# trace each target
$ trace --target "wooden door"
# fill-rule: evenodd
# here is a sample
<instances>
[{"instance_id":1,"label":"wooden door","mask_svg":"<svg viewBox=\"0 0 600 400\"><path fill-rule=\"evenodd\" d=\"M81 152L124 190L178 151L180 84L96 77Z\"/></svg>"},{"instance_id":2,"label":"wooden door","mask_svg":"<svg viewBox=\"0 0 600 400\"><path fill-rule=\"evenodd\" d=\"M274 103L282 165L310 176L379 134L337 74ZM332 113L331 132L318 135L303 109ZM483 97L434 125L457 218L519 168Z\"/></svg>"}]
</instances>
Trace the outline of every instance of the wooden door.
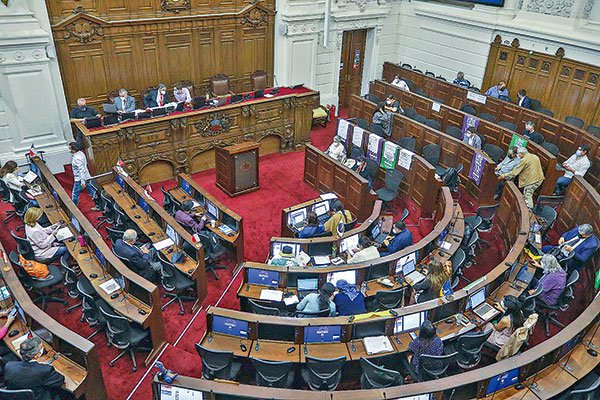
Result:
<instances>
[{"instance_id":1,"label":"wooden door","mask_svg":"<svg viewBox=\"0 0 600 400\"><path fill-rule=\"evenodd\" d=\"M354 94L360 95L364 62L364 56L367 30L357 30L355 31L345 31L343 34L343 40L340 64L339 89L338 88L339 104L340 107L348 107L350 96Z\"/></svg>"}]
</instances>

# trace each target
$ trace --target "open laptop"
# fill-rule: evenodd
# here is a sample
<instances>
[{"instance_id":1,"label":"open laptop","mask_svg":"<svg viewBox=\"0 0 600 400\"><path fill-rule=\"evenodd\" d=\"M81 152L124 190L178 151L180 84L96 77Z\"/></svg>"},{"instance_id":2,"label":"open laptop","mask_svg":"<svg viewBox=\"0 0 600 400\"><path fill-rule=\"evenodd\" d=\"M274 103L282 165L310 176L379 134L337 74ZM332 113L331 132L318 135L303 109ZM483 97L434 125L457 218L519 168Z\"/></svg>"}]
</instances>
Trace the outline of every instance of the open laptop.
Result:
<instances>
[{"instance_id":1,"label":"open laptop","mask_svg":"<svg viewBox=\"0 0 600 400\"><path fill-rule=\"evenodd\" d=\"M102 104L104 113L109 114L113 113L111 114L117 113L116 106L112 103L104 103Z\"/></svg>"},{"instance_id":2,"label":"open laptop","mask_svg":"<svg viewBox=\"0 0 600 400\"><path fill-rule=\"evenodd\" d=\"M313 206L313 210L317 215L318 222L322 224L326 222L329 218L330 217L328 213L329 209L330 209L328 200L317 203Z\"/></svg>"},{"instance_id":3,"label":"open laptop","mask_svg":"<svg viewBox=\"0 0 600 400\"><path fill-rule=\"evenodd\" d=\"M485 287L469 296L469 300L470 306L474 313L483 320L489 320L500 313L497 309L493 307L486 302L486 292Z\"/></svg>"},{"instance_id":4,"label":"open laptop","mask_svg":"<svg viewBox=\"0 0 600 400\"><path fill-rule=\"evenodd\" d=\"M402 269L404 278L410 285L414 285L424 280L426 276L424 275L416 269L416 264L414 259L410 259L407 263L403 265Z\"/></svg>"},{"instance_id":5,"label":"open laptop","mask_svg":"<svg viewBox=\"0 0 600 400\"><path fill-rule=\"evenodd\" d=\"M371 235L373 242L377 244L377 245L381 245L387 237L391 231L393 223L393 218L389 217L382 217L378 224L372 229Z\"/></svg>"},{"instance_id":6,"label":"open laptop","mask_svg":"<svg viewBox=\"0 0 600 400\"><path fill-rule=\"evenodd\" d=\"M306 296L311 293L317 293L318 289L318 278L306 278L302 279L297 279L298 297L299 299L303 299Z\"/></svg>"},{"instance_id":7,"label":"open laptop","mask_svg":"<svg viewBox=\"0 0 600 400\"><path fill-rule=\"evenodd\" d=\"M306 210L305 208L303 209L295 210L289 214L289 224L295 229L299 231L299 230L303 229L306 225Z\"/></svg>"},{"instance_id":8,"label":"open laptop","mask_svg":"<svg viewBox=\"0 0 600 400\"><path fill-rule=\"evenodd\" d=\"M523 264L516 278L516 281L522 282L527 285L529 285L532 280L534 276L534 271L530 271L527 265L526 263L524 266Z\"/></svg>"}]
</instances>

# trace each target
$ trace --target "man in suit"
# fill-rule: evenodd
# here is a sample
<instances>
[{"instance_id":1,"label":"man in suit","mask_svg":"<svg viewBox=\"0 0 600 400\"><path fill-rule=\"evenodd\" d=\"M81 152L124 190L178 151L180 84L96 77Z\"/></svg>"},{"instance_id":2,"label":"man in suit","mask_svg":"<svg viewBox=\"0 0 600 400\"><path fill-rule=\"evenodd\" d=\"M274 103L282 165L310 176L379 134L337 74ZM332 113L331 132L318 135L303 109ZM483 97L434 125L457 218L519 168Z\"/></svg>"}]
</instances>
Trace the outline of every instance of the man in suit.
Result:
<instances>
[{"instance_id":1,"label":"man in suit","mask_svg":"<svg viewBox=\"0 0 600 400\"><path fill-rule=\"evenodd\" d=\"M393 226L392 231L390 236L384 240L383 244L385 245L386 250L382 251L380 249L379 253L382 257L399 251L413 244L413 239L411 231L406 228L405 224L401 221L397 221Z\"/></svg>"},{"instance_id":2,"label":"man in suit","mask_svg":"<svg viewBox=\"0 0 600 400\"><path fill-rule=\"evenodd\" d=\"M520 89L517 94L518 94L518 104L519 106L524 108L529 109L531 108L531 101L529 97L527 97L527 94L525 89Z\"/></svg>"},{"instance_id":3,"label":"man in suit","mask_svg":"<svg viewBox=\"0 0 600 400\"><path fill-rule=\"evenodd\" d=\"M118 113L120 114L127 113L135 111L136 107L136 103L134 98L128 95L128 91L123 88L119 90L119 96L114 99L114 104Z\"/></svg>"},{"instance_id":4,"label":"man in suit","mask_svg":"<svg viewBox=\"0 0 600 400\"><path fill-rule=\"evenodd\" d=\"M465 133L463 140L463 142L475 148L480 150L482 146L481 139L477 134L475 128L473 127L469 127Z\"/></svg>"},{"instance_id":5,"label":"man in suit","mask_svg":"<svg viewBox=\"0 0 600 400\"><path fill-rule=\"evenodd\" d=\"M35 337L34 338L25 340L20 344L19 353L23 361L13 361L6 364L4 370L4 377L6 386L10 390L29 389L33 391L35 400L56 400L60 399L57 391L65 382L64 376L57 372L54 367L48 364L39 363L36 361L42 354L43 349L39 338Z\"/></svg>"},{"instance_id":6,"label":"man in suit","mask_svg":"<svg viewBox=\"0 0 600 400\"><path fill-rule=\"evenodd\" d=\"M144 103L147 108L163 107L170 102L170 98L167 92L165 84L160 83L157 88L149 92L144 98Z\"/></svg>"},{"instance_id":7,"label":"man in suit","mask_svg":"<svg viewBox=\"0 0 600 400\"><path fill-rule=\"evenodd\" d=\"M470 86L470 82L464 78L464 72L460 71L457 73L457 77L454 79L453 84L457 85L464 88L468 88Z\"/></svg>"},{"instance_id":8,"label":"man in suit","mask_svg":"<svg viewBox=\"0 0 600 400\"><path fill-rule=\"evenodd\" d=\"M136 231L132 229L128 229L123 234L123 238L116 241L113 250L118 256L128 259L130 268L139 275L148 280L154 282L161 269L161 265L159 261L154 261L155 252L154 248L145 246L139 247L135 245L137 239L137 235Z\"/></svg>"},{"instance_id":9,"label":"man in suit","mask_svg":"<svg viewBox=\"0 0 600 400\"><path fill-rule=\"evenodd\" d=\"M560 247L559 259L566 257L573 253L573 258L567 261L566 268L569 274L574 269L579 270L594 254L600 246L600 241L594 234L591 224L582 224L564 233L559 240L557 246L547 245L542 247L542 250L545 254L551 251L556 247Z\"/></svg>"}]
</instances>

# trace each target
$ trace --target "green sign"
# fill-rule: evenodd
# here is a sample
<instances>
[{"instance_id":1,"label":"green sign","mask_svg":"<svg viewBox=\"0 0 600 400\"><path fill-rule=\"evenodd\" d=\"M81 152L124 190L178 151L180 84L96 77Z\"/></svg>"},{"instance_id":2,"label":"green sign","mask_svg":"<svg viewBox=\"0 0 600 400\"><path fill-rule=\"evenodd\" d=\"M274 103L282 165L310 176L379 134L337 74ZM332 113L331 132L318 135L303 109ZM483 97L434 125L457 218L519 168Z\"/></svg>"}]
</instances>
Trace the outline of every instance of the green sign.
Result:
<instances>
[{"instance_id":1,"label":"green sign","mask_svg":"<svg viewBox=\"0 0 600 400\"><path fill-rule=\"evenodd\" d=\"M528 142L529 141L525 138L517 134L513 134L509 147L517 146L518 147L526 147Z\"/></svg>"},{"instance_id":2,"label":"green sign","mask_svg":"<svg viewBox=\"0 0 600 400\"><path fill-rule=\"evenodd\" d=\"M389 141L385 141L383 147L382 155L381 160L380 166L385 169L391 169L395 168L397 162L397 158L399 150L399 146Z\"/></svg>"},{"instance_id":3,"label":"green sign","mask_svg":"<svg viewBox=\"0 0 600 400\"><path fill-rule=\"evenodd\" d=\"M600 286L600 269L599 269L596 274L595 279L595 290L599 290L598 289Z\"/></svg>"}]
</instances>

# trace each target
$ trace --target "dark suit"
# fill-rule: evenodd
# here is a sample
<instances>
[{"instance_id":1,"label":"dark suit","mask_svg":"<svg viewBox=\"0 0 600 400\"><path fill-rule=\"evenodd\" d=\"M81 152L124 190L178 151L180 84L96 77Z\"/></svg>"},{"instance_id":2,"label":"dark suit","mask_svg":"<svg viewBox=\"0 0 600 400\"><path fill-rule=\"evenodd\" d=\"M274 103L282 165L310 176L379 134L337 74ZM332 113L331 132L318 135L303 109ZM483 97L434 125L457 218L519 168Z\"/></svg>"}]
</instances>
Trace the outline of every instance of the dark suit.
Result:
<instances>
[{"instance_id":1,"label":"dark suit","mask_svg":"<svg viewBox=\"0 0 600 400\"><path fill-rule=\"evenodd\" d=\"M133 246L126 243L121 239L118 239L113 248L114 251L118 256L129 259L129 267L140 276L150 281L154 281L155 277L155 273L150 264L152 260L150 255L145 253L136 246Z\"/></svg>"},{"instance_id":2,"label":"dark suit","mask_svg":"<svg viewBox=\"0 0 600 400\"><path fill-rule=\"evenodd\" d=\"M50 365L38 363L34 361L30 362L22 361L13 361L6 364L4 369L5 383L9 390L28 389L32 390L36 400L45 400L60 399L56 391L64 384L64 377L60 374Z\"/></svg>"},{"instance_id":3,"label":"dark suit","mask_svg":"<svg viewBox=\"0 0 600 400\"><path fill-rule=\"evenodd\" d=\"M531 107L531 101L529 97L525 96L523 98L519 100L518 104L522 107L528 109L532 108Z\"/></svg>"},{"instance_id":4,"label":"dark suit","mask_svg":"<svg viewBox=\"0 0 600 400\"><path fill-rule=\"evenodd\" d=\"M380 251L380 254L382 257L399 251L413 244L413 239L411 231L406 229L396 235L389 243L386 251Z\"/></svg>"},{"instance_id":5,"label":"dark suit","mask_svg":"<svg viewBox=\"0 0 600 400\"><path fill-rule=\"evenodd\" d=\"M579 270L583 264L585 264L594 254L600 246L600 241L593 233L574 249L574 257L567 262L567 269L569 273L573 271L573 269ZM567 242L579 237L578 230L578 226L564 233L561 237ZM547 253L552 250L555 246L547 245L542 248L543 253ZM576 240L569 244L573 245L578 242Z\"/></svg>"},{"instance_id":6,"label":"dark suit","mask_svg":"<svg viewBox=\"0 0 600 400\"><path fill-rule=\"evenodd\" d=\"M159 105L157 101L158 94L158 90L157 89L150 91L144 98L144 103L146 107L150 108L159 107ZM168 102L169 104L170 100L168 92L163 96L163 102L162 106L165 106Z\"/></svg>"}]
</instances>

